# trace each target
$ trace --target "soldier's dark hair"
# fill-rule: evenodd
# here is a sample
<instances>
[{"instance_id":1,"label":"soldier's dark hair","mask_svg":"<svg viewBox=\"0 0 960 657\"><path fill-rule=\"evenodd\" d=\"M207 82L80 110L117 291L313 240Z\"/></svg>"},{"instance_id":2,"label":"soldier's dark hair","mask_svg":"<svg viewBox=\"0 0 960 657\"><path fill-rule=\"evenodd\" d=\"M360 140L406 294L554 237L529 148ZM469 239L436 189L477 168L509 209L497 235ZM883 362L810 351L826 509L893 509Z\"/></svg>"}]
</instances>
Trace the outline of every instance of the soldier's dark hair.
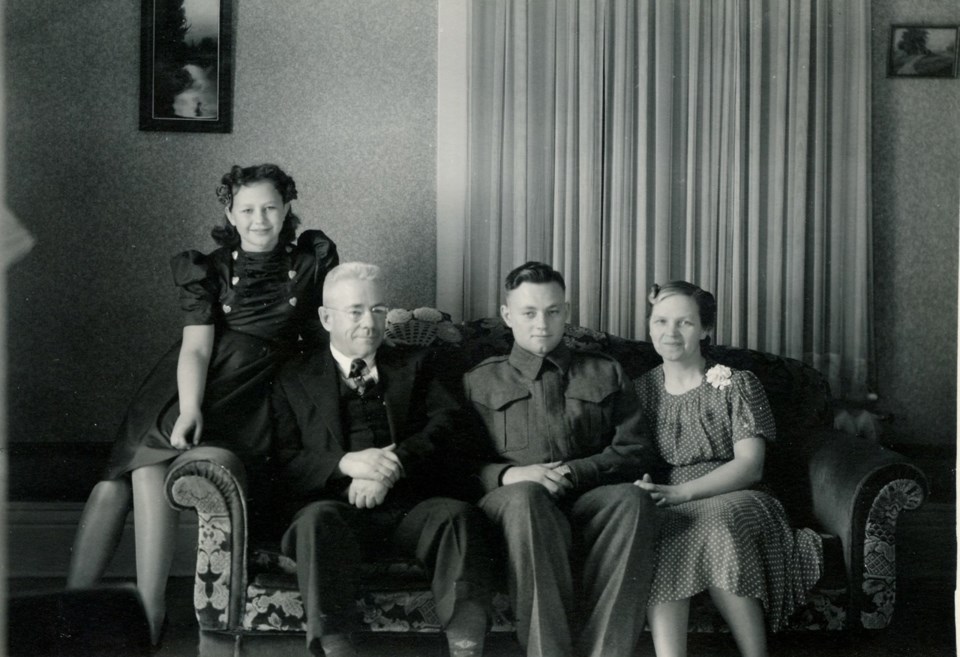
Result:
<instances>
[{"instance_id":1,"label":"soldier's dark hair","mask_svg":"<svg viewBox=\"0 0 960 657\"><path fill-rule=\"evenodd\" d=\"M565 283L561 274L555 270L550 265L536 261L529 261L512 270L506 277L504 286L506 291L509 292L515 289L524 283L556 283L565 291Z\"/></svg>"}]
</instances>

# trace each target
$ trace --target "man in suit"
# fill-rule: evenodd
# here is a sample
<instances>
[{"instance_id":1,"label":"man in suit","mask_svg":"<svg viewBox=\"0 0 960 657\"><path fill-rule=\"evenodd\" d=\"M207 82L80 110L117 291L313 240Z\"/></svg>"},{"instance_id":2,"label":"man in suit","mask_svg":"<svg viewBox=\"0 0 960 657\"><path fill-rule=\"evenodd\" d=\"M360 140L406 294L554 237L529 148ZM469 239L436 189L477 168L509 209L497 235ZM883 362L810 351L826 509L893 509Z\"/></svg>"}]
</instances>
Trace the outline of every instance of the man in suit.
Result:
<instances>
[{"instance_id":1,"label":"man in suit","mask_svg":"<svg viewBox=\"0 0 960 657\"><path fill-rule=\"evenodd\" d=\"M646 603L652 579L659 522L655 506L632 482L659 463L649 438L642 429L640 408L631 381L617 361L601 353L573 351L561 342L569 312L562 275L543 263L529 262L513 270L506 278L506 297L500 313L516 339L510 354L489 358L464 375L465 392L478 416L478 441L473 451L477 474L486 493L478 504L502 530L506 542L510 591L518 627L518 638L530 657L630 657L644 624Z\"/></svg>"},{"instance_id":2,"label":"man in suit","mask_svg":"<svg viewBox=\"0 0 960 657\"><path fill-rule=\"evenodd\" d=\"M437 614L444 624L452 657L479 657L483 649L492 566L488 521L475 506L437 494L433 488L438 466L433 456L452 435L460 410L457 403L431 374L427 352L383 346L387 309L378 266L345 262L327 273L319 319L330 336L330 345L287 364L275 382L272 399L280 489L293 517L282 539L282 551L295 559L307 620L307 645L312 654L336 657L357 655L349 634L355 622L356 572L362 556L387 553L420 559L430 572Z\"/></svg>"}]
</instances>

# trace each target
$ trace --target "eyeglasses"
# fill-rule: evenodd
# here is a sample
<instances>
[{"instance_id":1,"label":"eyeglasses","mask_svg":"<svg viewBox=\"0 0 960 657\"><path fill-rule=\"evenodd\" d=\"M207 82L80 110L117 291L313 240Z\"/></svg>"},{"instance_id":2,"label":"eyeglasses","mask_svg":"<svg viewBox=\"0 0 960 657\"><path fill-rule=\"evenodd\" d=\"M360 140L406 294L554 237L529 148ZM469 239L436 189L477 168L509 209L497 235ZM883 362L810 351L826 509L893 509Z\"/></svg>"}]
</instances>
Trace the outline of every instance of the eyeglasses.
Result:
<instances>
[{"instance_id":1,"label":"eyeglasses","mask_svg":"<svg viewBox=\"0 0 960 657\"><path fill-rule=\"evenodd\" d=\"M369 308L355 307L342 309L323 306L325 309L344 313L355 323L359 323L362 319L368 310L375 320L385 320L390 308L385 305L377 305Z\"/></svg>"}]
</instances>

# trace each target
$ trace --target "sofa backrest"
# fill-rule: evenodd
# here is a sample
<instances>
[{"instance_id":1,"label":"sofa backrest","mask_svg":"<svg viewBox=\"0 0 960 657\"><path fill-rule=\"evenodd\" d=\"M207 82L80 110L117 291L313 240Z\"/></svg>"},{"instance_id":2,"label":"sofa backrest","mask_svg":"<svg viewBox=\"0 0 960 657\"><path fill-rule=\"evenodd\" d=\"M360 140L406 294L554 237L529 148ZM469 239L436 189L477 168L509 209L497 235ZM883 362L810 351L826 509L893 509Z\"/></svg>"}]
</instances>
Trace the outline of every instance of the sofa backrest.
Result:
<instances>
[{"instance_id":1,"label":"sofa backrest","mask_svg":"<svg viewBox=\"0 0 960 657\"><path fill-rule=\"evenodd\" d=\"M711 345L706 355L714 361L734 368L753 372L764 386L777 427L777 440L767 451L764 479L776 492L796 526L813 526L808 476L804 469L798 470L796 456L809 446L809 436L831 426L833 409L828 385L824 377L815 369L797 360L753 350ZM512 331L498 318L485 318L454 325L449 316L434 309L419 309L415 311L392 311L388 318L387 337L397 343L429 346L435 351L440 375L452 392L462 397L462 376L466 371L491 356L509 353L513 343ZM650 342L626 339L603 332L567 324L564 339L572 349L604 352L618 360L631 378L635 379L663 362Z\"/></svg>"},{"instance_id":2,"label":"sofa backrest","mask_svg":"<svg viewBox=\"0 0 960 657\"><path fill-rule=\"evenodd\" d=\"M711 345L705 355L717 362L734 368L753 372L764 386L779 431L783 437L798 430L829 426L832 422L832 408L828 383L817 370L797 360L753 350ZM467 370L491 356L509 353L513 343L512 333L500 318L487 318L456 324L451 322L448 315L433 309L420 309L412 311L393 311L386 334L396 342L433 346L442 365L441 374L454 390L459 390L461 377ZM662 362L651 343L626 339L603 332L568 324L565 331L565 340L571 348L590 351L601 351L616 358L623 366L628 376L635 379Z\"/></svg>"}]
</instances>

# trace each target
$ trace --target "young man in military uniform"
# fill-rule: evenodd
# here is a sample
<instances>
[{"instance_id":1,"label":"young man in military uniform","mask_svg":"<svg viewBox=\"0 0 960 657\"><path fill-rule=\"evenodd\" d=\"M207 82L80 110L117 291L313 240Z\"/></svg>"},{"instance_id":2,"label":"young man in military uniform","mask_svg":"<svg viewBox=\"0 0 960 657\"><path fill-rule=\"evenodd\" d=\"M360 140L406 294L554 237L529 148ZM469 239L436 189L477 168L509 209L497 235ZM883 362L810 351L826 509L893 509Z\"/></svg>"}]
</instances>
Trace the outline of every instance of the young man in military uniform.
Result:
<instances>
[{"instance_id":1,"label":"young man in military uniform","mask_svg":"<svg viewBox=\"0 0 960 657\"><path fill-rule=\"evenodd\" d=\"M501 315L516 339L510 355L489 358L464 375L465 393L485 430L477 431L476 470L485 492L478 505L502 530L506 544L510 592L518 626L518 638L530 657L632 656L645 619L645 608L654 567L658 519L656 505L632 482L651 470L658 461L648 437L641 432L638 403L631 382L618 362L604 354L573 351L561 342L569 313L563 276L544 263L528 262L507 275Z\"/></svg>"}]
</instances>

